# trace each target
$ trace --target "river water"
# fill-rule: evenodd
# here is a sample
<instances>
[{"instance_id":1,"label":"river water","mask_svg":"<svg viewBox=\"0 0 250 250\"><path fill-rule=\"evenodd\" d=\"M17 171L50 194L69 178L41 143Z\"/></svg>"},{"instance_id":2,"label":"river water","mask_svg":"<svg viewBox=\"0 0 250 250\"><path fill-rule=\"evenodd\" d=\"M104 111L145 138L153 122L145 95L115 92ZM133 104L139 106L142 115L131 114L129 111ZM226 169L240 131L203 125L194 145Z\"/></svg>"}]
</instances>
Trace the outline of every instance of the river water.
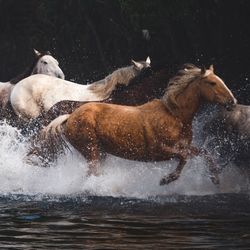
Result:
<instances>
[{"instance_id":1,"label":"river water","mask_svg":"<svg viewBox=\"0 0 250 250\"><path fill-rule=\"evenodd\" d=\"M221 175L221 184L217 187L210 182L208 170L202 158L196 157L190 160L185 168L179 180L167 186L159 186L160 178L174 169L176 165L175 161L152 163L133 162L111 156L109 156L102 169L101 175L97 177L86 177L87 167L85 160L74 150L61 157L51 168L41 168L25 164L23 159L29 145L17 130L3 123L0 127L0 247L4 249L151 249L216 249L220 248L229 249L250 249L250 209L249 178L234 165L228 165ZM198 137L194 139L198 142Z\"/></svg>"}]
</instances>

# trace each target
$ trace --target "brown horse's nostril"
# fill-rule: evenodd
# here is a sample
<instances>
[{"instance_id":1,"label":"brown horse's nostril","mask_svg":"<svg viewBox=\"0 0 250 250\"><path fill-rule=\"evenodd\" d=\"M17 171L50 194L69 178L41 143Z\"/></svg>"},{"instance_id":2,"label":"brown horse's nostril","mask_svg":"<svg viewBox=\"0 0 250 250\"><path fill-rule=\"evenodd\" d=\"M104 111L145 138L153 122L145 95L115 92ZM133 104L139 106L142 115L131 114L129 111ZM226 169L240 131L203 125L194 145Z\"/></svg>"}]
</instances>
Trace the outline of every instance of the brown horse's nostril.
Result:
<instances>
[{"instance_id":1,"label":"brown horse's nostril","mask_svg":"<svg viewBox=\"0 0 250 250\"><path fill-rule=\"evenodd\" d=\"M233 107L234 106L237 104L237 100L234 98L233 98L230 103Z\"/></svg>"},{"instance_id":2,"label":"brown horse's nostril","mask_svg":"<svg viewBox=\"0 0 250 250\"><path fill-rule=\"evenodd\" d=\"M237 101L235 98L233 99L228 102L227 102L225 106L228 111L232 111L235 106L236 106L237 102Z\"/></svg>"},{"instance_id":3,"label":"brown horse's nostril","mask_svg":"<svg viewBox=\"0 0 250 250\"><path fill-rule=\"evenodd\" d=\"M64 74L57 74L57 77L61 79L64 79Z\"/></svg>"}]
</instances>

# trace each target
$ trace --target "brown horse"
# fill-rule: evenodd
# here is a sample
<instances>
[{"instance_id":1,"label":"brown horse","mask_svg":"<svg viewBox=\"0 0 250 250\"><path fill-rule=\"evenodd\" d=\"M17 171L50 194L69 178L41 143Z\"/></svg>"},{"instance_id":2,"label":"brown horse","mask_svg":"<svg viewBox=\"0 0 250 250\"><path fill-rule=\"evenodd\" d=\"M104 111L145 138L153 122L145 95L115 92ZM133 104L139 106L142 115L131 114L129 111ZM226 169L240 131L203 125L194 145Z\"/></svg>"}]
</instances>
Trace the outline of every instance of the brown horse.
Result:
<instances>
[{"instance_id":1,"label":"brown horse","mask_svg":"<svg viewBox=\"0 0 250 250\"><path fill-rule=\"evenodd\" d=\"M29 155L36 154L47 153L53 158L64 141L64 138L85 157L89 165L89 174L96 174L98 165L107 153L131 160L148 161L164 161L173 158L179 159L179 163L175 171L161 180L160 184L167 184L179 178L181 172L189 157L202 153L208 162L212 180L215 184L219 182L217 169L210 157L204 152L191 145L192 139L192 121L200 105L205 101L214 103L218 103L230 107L236 104L236 100L231 92L217 75L215 75L212 66L207 70L194 67L180 70L177 75L170 80L169 85L162 99L156 99L141 106L133 107L102 103L89 103L81 106L70 115L63 115L51 122L49 126L42 131L35 147L30 151Z\"/></svg>"}]
</instances>

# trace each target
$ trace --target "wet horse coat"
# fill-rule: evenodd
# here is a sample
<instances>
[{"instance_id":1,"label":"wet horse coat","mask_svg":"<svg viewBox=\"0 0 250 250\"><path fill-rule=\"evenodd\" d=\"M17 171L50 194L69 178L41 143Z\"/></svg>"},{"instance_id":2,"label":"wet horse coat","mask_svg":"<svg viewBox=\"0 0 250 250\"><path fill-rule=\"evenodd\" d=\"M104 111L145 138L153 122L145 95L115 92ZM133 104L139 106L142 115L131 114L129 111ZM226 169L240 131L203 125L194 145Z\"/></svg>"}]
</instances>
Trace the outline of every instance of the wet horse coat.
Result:
<instances>
[{"instance_id":1,"label":"wet horse coat","mask_svg":"<svg viewBox=\"0 0 250 250\"><path fill-rule=\"evenodd\" d=\"M83 101L100 101L108 98L117 85L122 84L126 86L130 81L132 79L137 76L146 68L150 67L150 60L148 57L146 61L138 62L132 61L133 65L118 69L100 81L87 85L83 85L67 81L46 76L37 75L31 76L19 82L16 86L11 95L11 103L17 115L22 119L27 120L38 117L41 114L48 111L53 105L62 100Z\"/></svg>"},{"instance_id":2,"label":"wet horse coat","mask_svg":"<svg viewBox=\"0 0 250 250\"><path fill-rule=\"evenodd\" d=\"M192 68L181 70L178 73L170 82L167 90L162 99L154 100L141 106L133 107L101 103L89 103L81 106L70 115L60 116L49 124L40 134L35 144L36 146L31 150L29 155L36 154L40 157L56 157L57 147L61 149L61 147L64 142L64 138L84 156L89 164L89 172L96 174L98 166L106 153L112 154L126 159L144 161L161 161L173 158L179 159L179 163L175 171L161 180L161 184L167 184L179 178L181 172L188 158L201 152L201 151L191 145L192 137L192 120L202 102L206 101L228 105L233 105L236 101L231 92L220 78L213 73L213 67L205 71L193 66ZM211 178L216 184L219 181L215 166L210 157L203 151L205 157L209 164L209 167L212 174Z\"/></svg>"}]
</instances>

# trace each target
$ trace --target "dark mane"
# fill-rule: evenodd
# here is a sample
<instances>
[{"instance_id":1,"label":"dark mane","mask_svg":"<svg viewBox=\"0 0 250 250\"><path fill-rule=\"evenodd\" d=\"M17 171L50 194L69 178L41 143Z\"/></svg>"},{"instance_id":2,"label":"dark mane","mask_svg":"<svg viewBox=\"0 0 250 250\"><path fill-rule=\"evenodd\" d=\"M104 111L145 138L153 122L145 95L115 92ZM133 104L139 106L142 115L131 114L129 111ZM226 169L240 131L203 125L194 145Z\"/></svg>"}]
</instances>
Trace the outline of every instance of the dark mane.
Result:
<instances>
[{"instance_id":1,"label":"dark mane","mask_svg":"<svg viewBox=\"0 0 250 250\"><path fill-rule=\"evenodd\" d=\"M13 78L9 81L10 83L14 85L23 79L31 75L33 70L37 63L40 58L46 55L50 55L52 54L48 51L44 52L40 52L42 53L40 55L36 55L34 60L32 64L28 67L26 68L24 72Z\"/></svg>"},{"instance_id":2,"label":"dark mane","mask_svg":"<svg viewBox=\"0 0 250 250\"><path fill-rule=\"evenodd\" d=\"M133 87L133 86L138 84L142 82L147 78L153 75L153 73L151 69L152 68L146 68L142 70L139 75L136 76L130 80L127 86L125 86L123 87L127 89L132 87Z\"/></svg>"},{"instance_id":3,"label":"dark mane","mask_svg":"<svg viewBox=\"0 0 250 250\"><path fill-rule=\"evenodd\" d=\"M165 92L166 87L169 80L172 74L172 69L168 69L171 67L166 67L156 71L148 69L141 74L137 77L133 79L129 82L128 86L121 85L117 86L117 89L113 91L108 100L112 103L127 105L140 105L145 103L153 99L157 98L161 98Z\"/></svg>"}]
</instances>

